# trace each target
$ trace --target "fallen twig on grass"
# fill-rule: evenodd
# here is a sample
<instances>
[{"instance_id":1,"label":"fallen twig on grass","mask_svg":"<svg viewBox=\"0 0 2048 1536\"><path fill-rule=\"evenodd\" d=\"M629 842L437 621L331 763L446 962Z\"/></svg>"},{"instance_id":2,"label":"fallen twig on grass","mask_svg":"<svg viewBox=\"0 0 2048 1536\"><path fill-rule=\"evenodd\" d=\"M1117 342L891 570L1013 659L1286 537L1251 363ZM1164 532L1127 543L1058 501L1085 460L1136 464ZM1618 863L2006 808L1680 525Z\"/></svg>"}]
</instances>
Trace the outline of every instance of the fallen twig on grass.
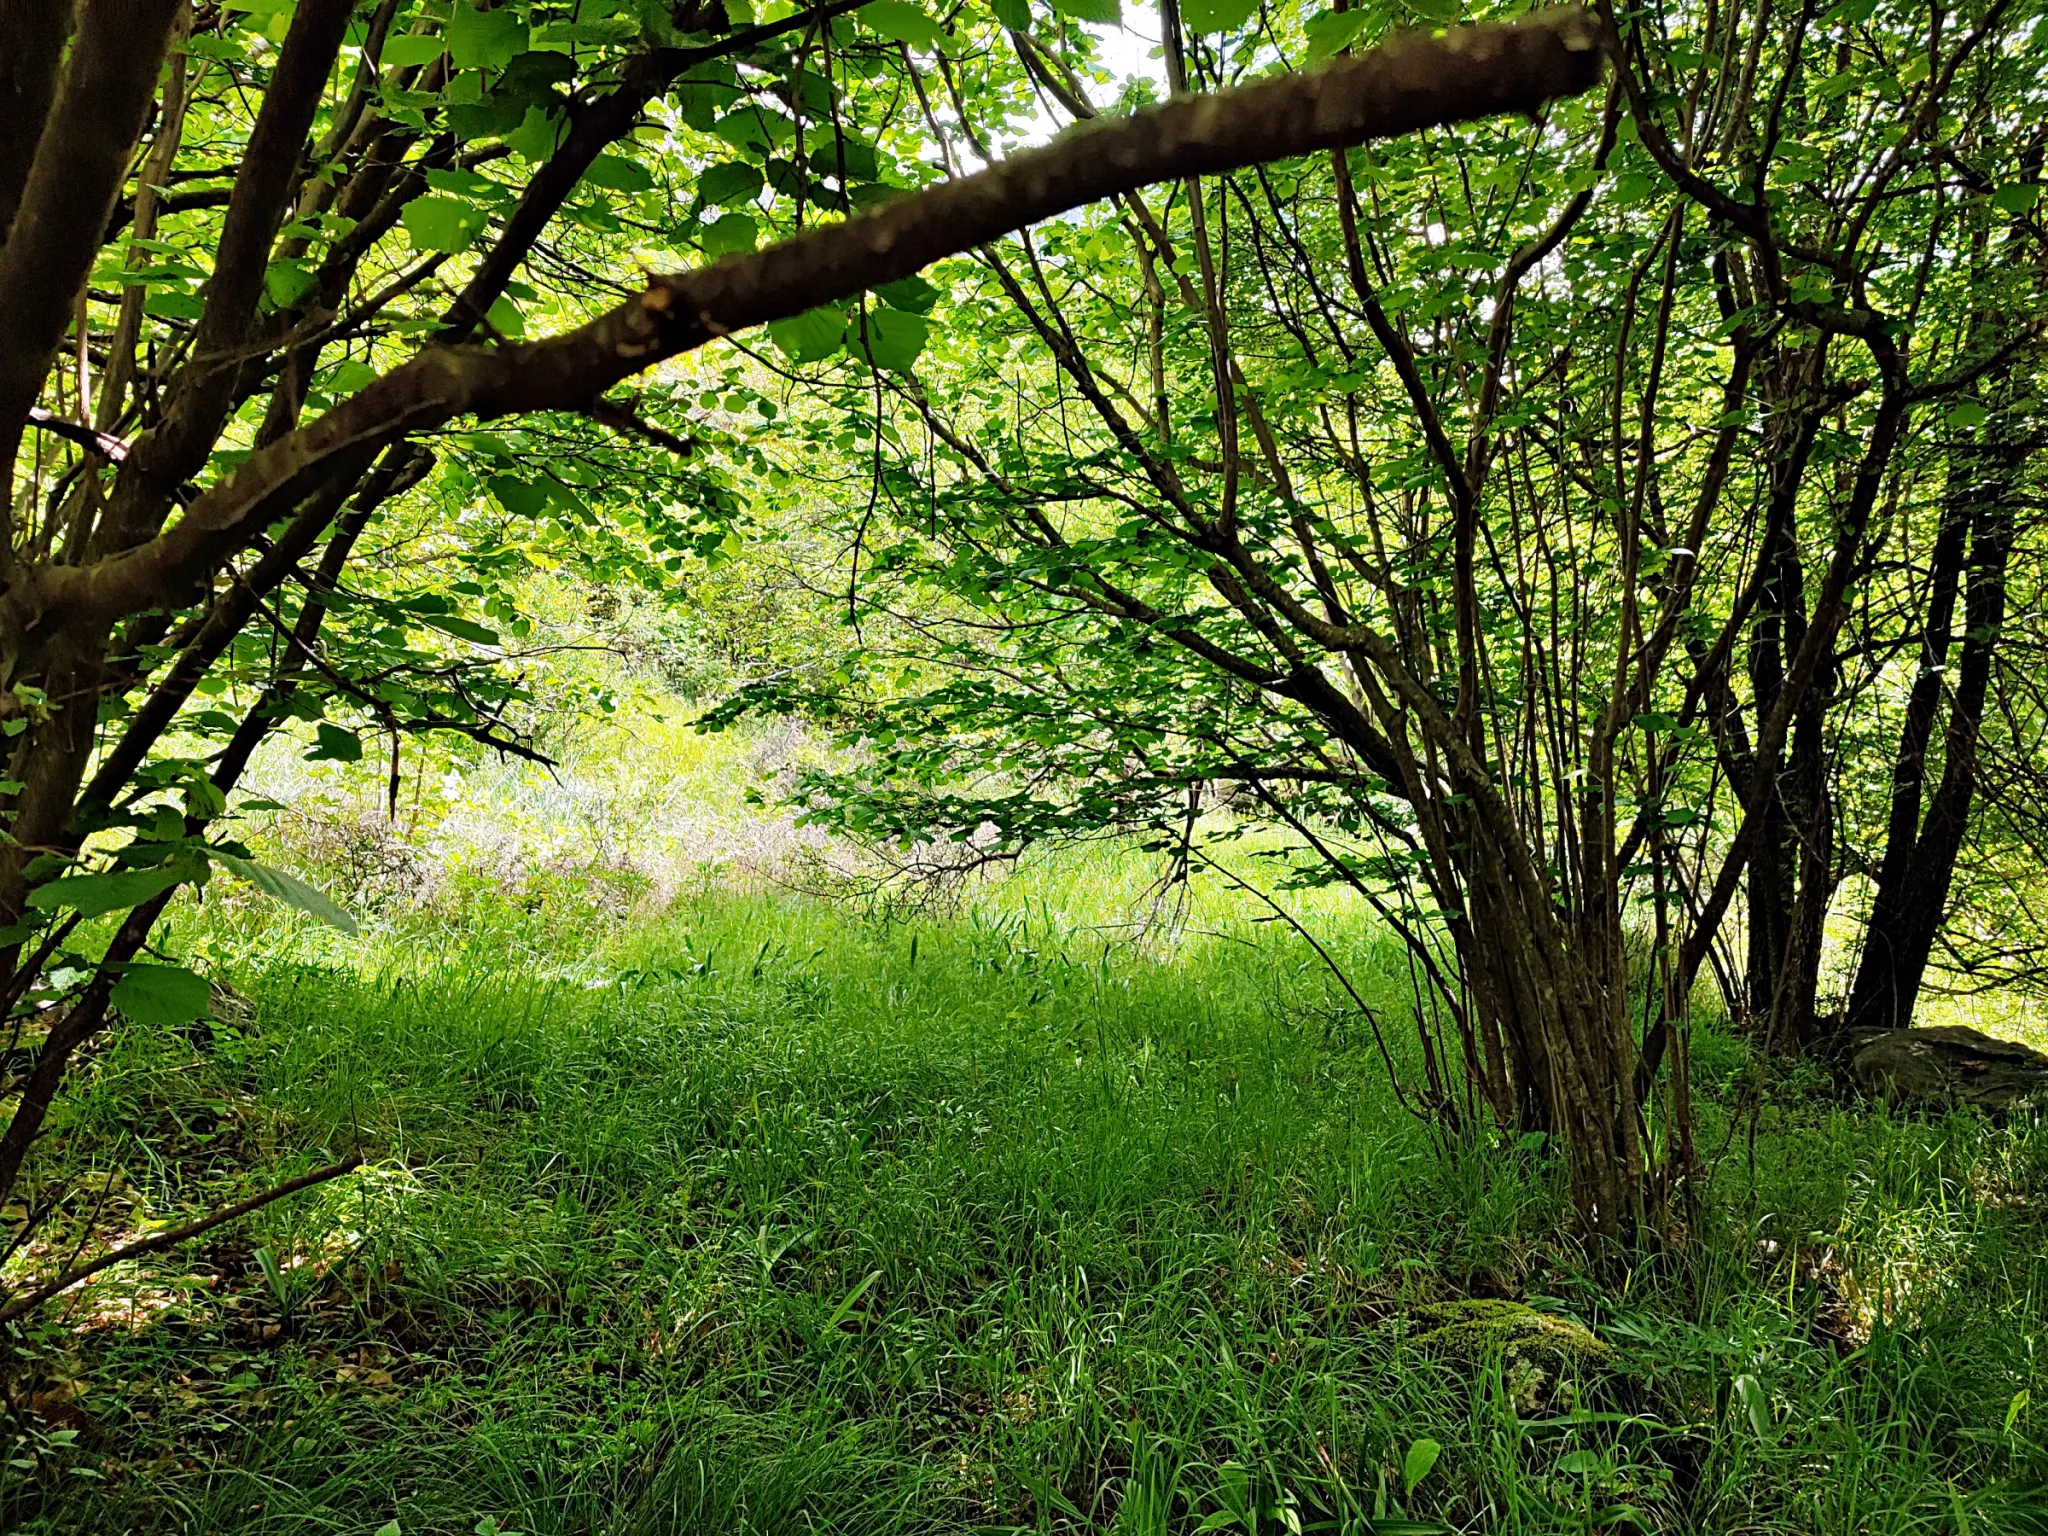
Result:
<instances>
[{"instance_id":1,"label":"fallen twig on grass","mask_svg":"<svg viewBox=\"0 0 2048 1536\"><path fill-rule=\"evenodd\" d=\"M330 1180L361 1167L365 1160L359 1151L340 1161L298 1177L199 1220L123 1246L43 1284L0 1308L0 1323L10 1322L63 1292L115 1264L164 1250L301 1190Z\"/></svg>"}]
</instances>

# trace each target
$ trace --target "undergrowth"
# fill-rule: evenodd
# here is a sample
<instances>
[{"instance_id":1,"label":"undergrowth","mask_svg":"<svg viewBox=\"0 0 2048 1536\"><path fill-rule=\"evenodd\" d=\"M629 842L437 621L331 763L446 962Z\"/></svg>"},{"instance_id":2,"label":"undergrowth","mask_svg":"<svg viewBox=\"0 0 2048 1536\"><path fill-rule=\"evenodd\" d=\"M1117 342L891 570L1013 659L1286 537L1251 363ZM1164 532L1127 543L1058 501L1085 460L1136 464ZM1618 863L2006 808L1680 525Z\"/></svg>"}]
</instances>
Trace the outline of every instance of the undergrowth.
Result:
<instances>
[{"instance_id":1,"label":"undergrowth","mask_svg":"<svg viewBox=\"0 0 2048 1536\"><path fill-rule=\"evenodd\" d=\"M702 894L619 938L478 901L469 925L414 926L353 952L224 928L208 939L242 996L207 1033L128 1033L112 1041L42 1153L42 1188L68 1191L15 1280L85 1232L159 1224L360 1148L370 1165L162 1257L114 1271L42 1312L14 1369L18 1411L0 1481L0 1527L15 1531L531 1533L1117 1531L1994 1533L2044 1529L2039 1352L2048 1323L2048 1140L2031 1127L1885 1118L1788 1089L1764 1095L1754 1123L1724 1124L1735 1091L1704 1106L1715 1169L1683 1248L1600 1284L1564 1237L1561 1182L1539 1146L1433 1144L1393 1101L1371 1043L1276 929L1219 930L1167 952L1078 922L1086 871L1018 917L976 907L951 921L880 922L782 895ZM1736 1083L1740 1047L1703 1040L1703 1077Z\"/></svg>"}]
</instances>

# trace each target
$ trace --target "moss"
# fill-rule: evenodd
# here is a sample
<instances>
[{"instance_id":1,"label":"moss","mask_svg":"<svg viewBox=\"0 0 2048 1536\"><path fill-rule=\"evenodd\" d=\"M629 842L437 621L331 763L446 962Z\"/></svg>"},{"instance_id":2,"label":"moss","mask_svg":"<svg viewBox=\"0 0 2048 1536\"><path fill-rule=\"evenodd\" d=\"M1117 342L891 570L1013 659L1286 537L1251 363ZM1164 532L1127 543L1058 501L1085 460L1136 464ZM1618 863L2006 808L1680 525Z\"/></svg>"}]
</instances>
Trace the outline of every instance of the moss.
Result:
<instances>
[{"instance_id":1,"label":"moss","mask_svg":"<svg viewBox=\"0 0 2048 1536\"><path fill-rule=\"evenodd\" d=\"M1477 1298L1417 1306L1412 1314L1420 1329L1414 1336L1416 1343L1449 1353L1468 1356L1545 1354L1577 1361L1604 1361L1613 1358L1614 1350L1584 1325L1513 1301Z\"/></svg>"}]
</instances>

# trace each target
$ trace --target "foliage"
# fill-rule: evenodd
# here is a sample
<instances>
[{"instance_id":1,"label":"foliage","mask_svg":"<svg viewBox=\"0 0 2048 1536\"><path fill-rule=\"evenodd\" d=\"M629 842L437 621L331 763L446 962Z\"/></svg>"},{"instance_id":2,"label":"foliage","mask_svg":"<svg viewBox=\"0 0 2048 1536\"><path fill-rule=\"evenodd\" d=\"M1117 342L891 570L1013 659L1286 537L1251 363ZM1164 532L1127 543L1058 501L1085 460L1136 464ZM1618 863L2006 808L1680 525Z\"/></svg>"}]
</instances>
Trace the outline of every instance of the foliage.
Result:
<instances>
[{"instance_id":1,"label":"foliage","mask_svg":"<svg viewBox=\"0 0 2048 1536\"><path fill-rule=\"evenodd\" d=\"M1279 878L1346 885L1415 944L1426 1054L1412 1093L1451 1123L1476 1113L1573 1147L1580 1216L1618 1239L1667 1221L1669 1191L1698 1161L1684 1103L1689 1000L1711 974L1730 1012L1786 1043L1826 1045L1831 1000L1878 1028L1910 1021L1974 802L2028 760L2041 716L2014 692L2038 659L2008 580L2038 548L2039 139L2009 134L2040 88L2021 60L2036 12L1859 4L1811 12L1629 13L1611 91L1556 103L1537 123L1495 121L1133 193L946 264L930 347L911 381L813 369L793 393L783 467L805 515L853 549L846 601L858 645L830 680L761 679L713 719L789 709L832 720L864 751L808 786L816 821L877 842L1036 840L1140 828L1185 862L1216 803L1293 834L1301 855ZM1373 39L1384 15L1280 10L1166 21L1168 83L1198 90ZM1867 902L1870 938L1853 1000L1821 996L1828 915ZM1016 52L1071 118L1099 113L1065 63L1023 43ZM863 493L844 481L867 453Z\"/></svg>"}]
</instances>

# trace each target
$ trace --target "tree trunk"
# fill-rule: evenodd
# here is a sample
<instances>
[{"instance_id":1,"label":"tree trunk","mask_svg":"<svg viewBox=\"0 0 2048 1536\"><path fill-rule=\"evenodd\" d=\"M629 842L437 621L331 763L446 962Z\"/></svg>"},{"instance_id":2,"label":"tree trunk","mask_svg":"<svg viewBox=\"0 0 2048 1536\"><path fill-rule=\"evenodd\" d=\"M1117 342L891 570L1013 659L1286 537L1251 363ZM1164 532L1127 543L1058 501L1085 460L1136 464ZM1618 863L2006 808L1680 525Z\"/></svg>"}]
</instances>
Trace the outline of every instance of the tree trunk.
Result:
<instances>
[{"instance_id":1,"label":"tree trunk","mask_svg":"<svg viewBox=\"0 0 2048 1536\"><path fill-rule=\"evenodd\" d=\"M1888 1029L1910 1026L1922 980L1941 925L1976 786L1979 741L1986 696L2005 614L2006 570L2014 535L2016 486L2027 448L2002 440L1982 443L1958 465L1938 542L1922 661L1901 731L1886 845L1844 1029ZM1969 535L1963 641L1943 738L1943 773L1922 821L1919 814L1929 745L1943 690L1956 583L1963 528ZM1985 430L2003 440L2012 435L1997 422Z\"/></svg>"}]
</instances>

